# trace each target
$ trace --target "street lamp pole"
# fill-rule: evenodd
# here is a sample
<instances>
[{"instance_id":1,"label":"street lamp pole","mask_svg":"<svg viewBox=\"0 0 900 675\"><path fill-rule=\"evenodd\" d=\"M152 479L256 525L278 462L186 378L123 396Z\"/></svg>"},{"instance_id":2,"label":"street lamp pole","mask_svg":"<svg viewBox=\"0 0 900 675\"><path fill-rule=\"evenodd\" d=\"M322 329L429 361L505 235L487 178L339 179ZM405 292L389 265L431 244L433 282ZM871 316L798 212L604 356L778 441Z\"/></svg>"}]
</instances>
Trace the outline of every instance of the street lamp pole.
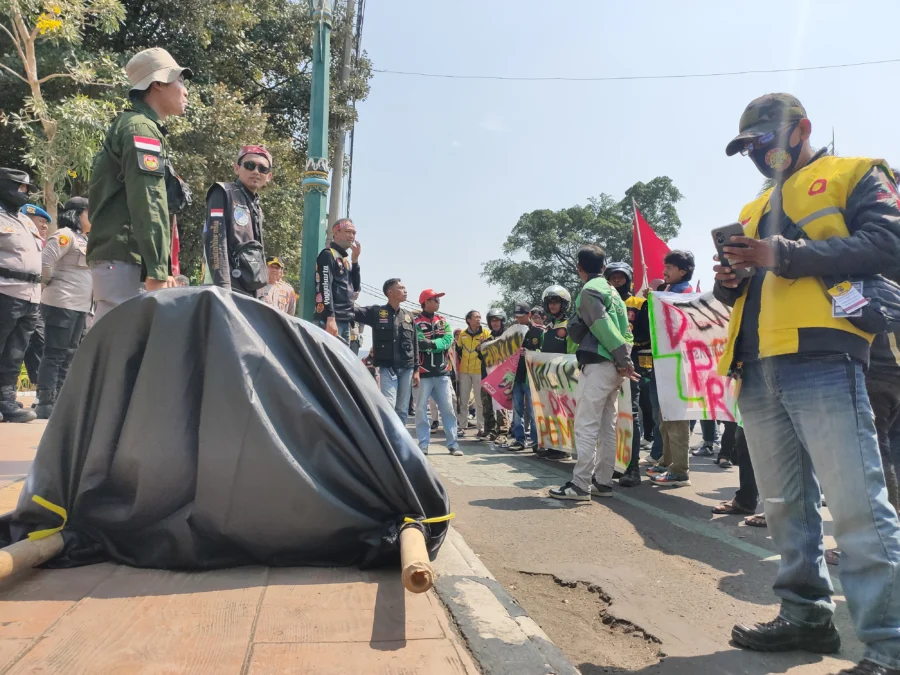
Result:
<instances>
[{"instance_id":1,"label":"street lamp pole","mask_svg":"<svg viewBox=\"0 0 900 675\"><path fill-rule=\"evenodd\" d=\"M315 312L315 278L316 258L326 243L327 204L329 185L328 139L330 54L330 39L333 17L330 0L309 0L314 29L314 45L307 159L302 180L304 203L300 277L299 316L306 320L312 320Z\"/></svg>"}]
</instances>

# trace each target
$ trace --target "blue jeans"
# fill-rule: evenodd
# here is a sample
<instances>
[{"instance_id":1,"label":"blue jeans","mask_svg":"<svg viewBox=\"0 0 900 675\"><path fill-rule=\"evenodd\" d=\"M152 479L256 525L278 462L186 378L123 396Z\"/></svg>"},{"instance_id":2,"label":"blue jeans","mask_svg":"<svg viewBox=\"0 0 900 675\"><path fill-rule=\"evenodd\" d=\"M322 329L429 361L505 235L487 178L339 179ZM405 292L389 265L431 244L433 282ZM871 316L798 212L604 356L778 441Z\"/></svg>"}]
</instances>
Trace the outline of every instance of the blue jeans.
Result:
<instances>
[{"instance_id":1,"label":"blue jeans","mask_svg":"<svg viewBox=\"0 0 900 675\"><path fill-rule=\"evenodd\" d=\"M345 341L349 346L350 338L350 322L337 321L338 336ZM325 330L326 326L326 321L319 321L319 327Z\"/></svg>"},{"instance_id":2,"label":"blue jeans","mask_svg":"<svg viewBox=\"0 0 900 675\"><path fill-rule=\"evenodd\" d=\"M700 420L702 436L704 444L711 446L719 442L719 438L718 423L714 420ZM692 420L690 426L691 434L694 430L696 420Z\"/></svg>"},{"instance_id":3,"label":"blue jeans","mask_svg":"<svg viewBox=\"0 0 900 675\"><path fill-rule=\"evenodd\" d=\"M416 424L417 438L420 449L424 452L429 449L431 426L428 403L429 398L433 397L438 407L445 434L448 449L458 448L456 413L453 406L452 397L452 384L449 376L440 376L436 377L422 377L419 385L416 404Z\"/></svg>"},{"instance_id":4,"label":"blue jeans","mask_svg":"<svg viewBox=\"0 0 900 675\"><path fill-rule=\"evenodd\" d=\"M530 386L527 381L523 383L515 383L512 390L513 404L513 411L512 434L516 442L524 444L526 437L524 423L526 412L526 407L531 420L530 435L532 441L536 446L538 442L537 423L533 411Z\"/></svg>"},{"instance_id":5,"label":"blue jeans","mask_svg":"<svg viewBox=\"0 0 900 675\"><path fill-rule=\"evenodd\" d=\"M407 421L412 387L413 368L399 369L379 367L380 388L382 393L396 412L403 426L405 426Z\"/></svg>"},{"instance_id":6,"label":"blue jeans","mask_svg":"<svg viewBox=\"0 0 900 675\"><path fill-rule=\"evenodd\" d=\"M900 668L900 523L888 500L872 410L861 365L842 355L811 357L791 355L769 358L746 365L738 402L759 490L763 499L768 527L781 558L774 591L781 600L781 616L796 625L819 625L830 619L834 611L833 590L824 557L820 480L834 520L834 535L841 552L840 577L858 638L867 645L865 657L891 668Z\"/></svg>"},{"instance_id":7,"label":"blue jeans","mask_svg":"<svg viewBox=\"0 0 900 675\"><path fill-rule=\"evenodd\" d=\"M652 443L650 457L655 460L661 459L663 454L663 444L662 435L660 431L660 411L656 381L655 376L650 378L650 395L654 426Z\"/></svg>"}]
</instances>

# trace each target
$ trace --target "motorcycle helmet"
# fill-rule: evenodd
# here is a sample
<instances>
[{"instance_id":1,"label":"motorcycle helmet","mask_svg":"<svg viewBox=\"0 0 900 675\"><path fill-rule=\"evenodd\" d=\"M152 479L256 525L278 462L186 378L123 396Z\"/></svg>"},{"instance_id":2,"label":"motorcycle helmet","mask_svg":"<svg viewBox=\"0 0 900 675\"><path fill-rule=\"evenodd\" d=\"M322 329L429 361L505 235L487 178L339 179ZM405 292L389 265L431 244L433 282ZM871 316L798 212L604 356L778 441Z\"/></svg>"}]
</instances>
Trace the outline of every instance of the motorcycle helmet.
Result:
<instances>
[{"instance_id":1,"label":"motorcycle helmet","mask_svg":"<svg viewBox=\"0 0 900 675\"><path fill-rule=\"evenodd\" d=\"M565 315L568 311L571 301L571 295L562 285L553 285L544 290L542 297L542 304L547 314L552 316L549 306L549 302L553 299L558 299L561 303L560 315Z\"/></svg>"}]
</instances>

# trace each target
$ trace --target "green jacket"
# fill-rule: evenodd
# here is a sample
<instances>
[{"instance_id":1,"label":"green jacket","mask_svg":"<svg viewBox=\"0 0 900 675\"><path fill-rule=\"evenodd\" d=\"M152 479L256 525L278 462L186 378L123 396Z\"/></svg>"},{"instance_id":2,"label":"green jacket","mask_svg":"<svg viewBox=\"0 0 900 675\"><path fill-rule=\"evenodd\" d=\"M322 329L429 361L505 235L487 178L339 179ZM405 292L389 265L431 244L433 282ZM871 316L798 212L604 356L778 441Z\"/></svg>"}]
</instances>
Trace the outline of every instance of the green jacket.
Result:
<instances>
[{"instance_id":1,"label":"green jacket","mask_svg":"<svg viewBox=\"0 0 900 675\"><path fill-rule=\"evenodd\" d=\"M94 159L89 191L89 202L92 227L87 253L87 261L116 260L143 264L148 278L164 280L168 277L171 247L171 228L165 181L168 152L163 130L155 111L142 102L134 101L131 108L115 118L107 134L104 146Z\"/></svg>"},{"instance_id":2,"label":"green jacket","mask_svg":"<svg viewBox=\"0 0 900 675\"><path fill-rule=\"evenodd\" d=\"M600 275L588 280L576 299L575 308L579 326L570 323L569 330L570 337L579 344L576 353L580 364L613 361L618 368L632 367L630 354L633 343L633 337L629 326L627 309L618 292L612 288L604 277Z\"/></svg>"}]
</instances>

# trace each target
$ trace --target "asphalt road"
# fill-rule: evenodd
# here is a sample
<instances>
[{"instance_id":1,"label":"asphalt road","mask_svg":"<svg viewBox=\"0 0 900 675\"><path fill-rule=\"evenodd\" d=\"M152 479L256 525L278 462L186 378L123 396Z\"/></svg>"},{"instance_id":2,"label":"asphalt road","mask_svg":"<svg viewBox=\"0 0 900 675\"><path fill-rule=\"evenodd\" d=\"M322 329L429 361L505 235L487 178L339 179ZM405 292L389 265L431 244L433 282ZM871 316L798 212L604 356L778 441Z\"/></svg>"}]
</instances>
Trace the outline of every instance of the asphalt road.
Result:
<instances>
[{"instance_id":1,"label":"asphalt road","mask_svg":"<svg viewBox=\"0 0 900 675\"><path fill-rule=\"evenodd\" d=\"M443 446L443 431L433 435L430 458L446 483L456 517L454 524L488 568L585 675L604 673L752 675L779 673L814 675L834 673L861 658L863 647L855 637L843 597L837 594L838 611L835 618L844 646L839 659L803 654L758 654L730 646L730 630L736 622L766 621L776 616L778 607L771 589L778 562L766 529L745 527L737 516L713 516L711 507L732 497L737 486L737 467L723 471L709 459L692 459L692 487L658 488L646 480L637 488L616 488L615 499L595 499L589 504L561 502L547 498L547 489L569 480L572 463L542 460L529 451L513 454L486 443L463 441L464 457L451 457ZM826 512L826 534L830 533L830 515Z\"/></svg>"}]
</instances>

